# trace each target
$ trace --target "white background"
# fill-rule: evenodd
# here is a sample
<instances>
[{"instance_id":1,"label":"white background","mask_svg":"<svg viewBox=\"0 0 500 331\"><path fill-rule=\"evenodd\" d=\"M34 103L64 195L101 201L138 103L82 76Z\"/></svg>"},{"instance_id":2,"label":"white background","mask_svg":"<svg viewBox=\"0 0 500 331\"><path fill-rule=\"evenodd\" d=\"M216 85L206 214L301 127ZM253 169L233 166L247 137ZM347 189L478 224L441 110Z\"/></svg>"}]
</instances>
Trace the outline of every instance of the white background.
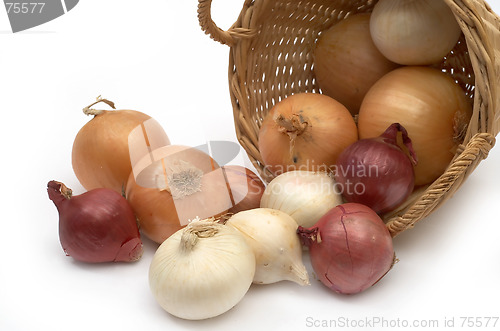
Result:
<instances>
[{"instance_id":1,"label":"white background","mask_svg":"<svg viewBox=\"0 0 500 331\"><path fill-rule=\"evenodd\" d=\"M143 111L161 123L173 143L194 146L210 140L235 140L233 121L227 81L228 48L212 40L200 30L197 19L197 3L193 0L134 1L126 0L82 0L74 9L58 19L21 33L12 34L5 10L0 9L0 100L1 122L0 136L2 157L0 165L2 194L0 282L0 330L183 330L257 330L291 330L334 329L317 325L323 322L352 320L355 325L378 319L393 325L408 323L418 325L432 324L443 330L446 321L459 330L465 316L486 323L485 317L500 317L500 221L497 209L500 196L498 169L500 164L500 148L496 147L452 199L436 212L394 240L399 262L389 274L376 286L358 295L343 296L332 293L313 278L312 286L304 287L288 282L253 287L234 309L216 318L195 322L174 318L160 308L150 293L147 280L148 266L157 246L144 238L145 253L141 261L131 264L111 264L91 265L78 263L65 256L59 244L57 211L47 196L46 183L53 179L64 182L77 194L84 193L71 168L71 147L76 133L89 119L80 110L100 95L113 100L117 107ZM225 30L235 21L244 0L216 0L213 4L213 19ZM500 12L500 3L491 0L495 12ZM382 324L376 324L363 329L382 329ZM312 271L306 255L306 266ZM495 329L500 330L500 320Z\"/></svg>"}]
</instances>

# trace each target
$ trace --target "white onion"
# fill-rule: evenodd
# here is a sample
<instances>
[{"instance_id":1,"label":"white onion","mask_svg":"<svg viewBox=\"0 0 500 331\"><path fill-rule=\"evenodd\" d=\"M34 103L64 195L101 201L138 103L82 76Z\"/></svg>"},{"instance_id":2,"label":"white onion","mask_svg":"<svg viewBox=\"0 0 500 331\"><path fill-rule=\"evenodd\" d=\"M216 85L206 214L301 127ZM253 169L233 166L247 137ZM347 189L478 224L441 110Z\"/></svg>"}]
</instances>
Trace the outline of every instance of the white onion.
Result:
<instances>
[{"instance_id":1,"label":"white onion","mask_svg":"<svg viewBox=\"0 0 500 331\"><path fill-rule=\"evenodd\" d=\"M298 235L296 233L298 226L294 219L285 213L280 211L267 208L257 208L250 210L242 211L234 215L226 222L227 226L233 227L243 234L247 242L253 250L255 256L256 268L253 282L259 284L268 284L286 280L292 281L301 285L309 285L309 278L305 267L302 261L302 248Z\"/></svg>"},{"instance_id":2,"label":"white onion","mask_svg":"<svg viewBox=\"0 0 500 331\"><path fill-rule=\"evenodd\" d=\"M217 223L213 219L201 220L197 219L188 224L185 228L178 231L164 241L157 250L150 265L149 274L149 282L152 293L162 308L173 315L185 319L196 320L209 318L222 314L237 304L247 292L252 282L255 271L255 258L252 250L241 234L233 228Z\"/></svg>"},{"instance_id":3,"label":"white onion","mask_svg":"<svg viewBox=\"0 0 500 331\"><path fill-rule=\"evenodd\" d=\"M267 186L261 199L261 207L280 210L291 216L300 226L307 227L313 226L317 221L321 217L328 211L343 202L342 197L333 177L325 172L316 172L300 170L286 172L273 179Z\"/></svg>"},{"instance_id":4,"label":"white onion","mask_svg":"<svg viewBox=\"0 0 500 331\"><path fill-rule=\"evenodd\" d=\"M370 21L370 30L373 42L382 54L390 60L403 65L428 65L438 63L450 52L457 42L461 34L461 30L452 11L443 0L380 0L374 7Z\"/></svg>"}]
</instances>

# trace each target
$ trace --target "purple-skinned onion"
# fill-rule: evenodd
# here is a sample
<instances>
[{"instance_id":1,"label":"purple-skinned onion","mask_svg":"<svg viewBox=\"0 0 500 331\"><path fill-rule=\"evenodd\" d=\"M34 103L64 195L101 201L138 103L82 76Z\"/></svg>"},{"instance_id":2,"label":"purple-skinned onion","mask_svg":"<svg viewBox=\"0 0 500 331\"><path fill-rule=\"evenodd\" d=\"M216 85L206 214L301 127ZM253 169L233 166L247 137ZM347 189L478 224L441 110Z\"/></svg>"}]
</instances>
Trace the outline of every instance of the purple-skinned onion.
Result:
<instances>
[{"instance_id":1,"label":"purple-skinned onion","mask_svg":"<svg viewBox=\"0 0 500 331\"><path fill-rule=\"evenodd\" d=\"M314 226L307 228L299 226L297 232L303 245L308 247L313 269L319 280L330 289L341 294L353 294L361 292L369 288L379 281L393 266L395 259L392 237L381 218L367 206L355 203L346 203L333 208L322 217L318 221Z\"/></svg>"},{"instance_id":2,"label":"purple-skinned onion","mask_svg":"<svg viewBox=\"0 0 500 331\"><path fill-rule=\"evenodd\" d=\"M99 188L88 191L80 195L72 196L72 190L66 187L63 183L55 181L49 181L47 188L48 195L55 205L59 213L59 234L60 242L65 253L76 260L89 263L110 262L130 262L139 260L143 252L143 246L140 236L135 216L131 207L126 199L116 191L106 188Z\"/></svg>"},{"instance_id":3,"label":"purple-skinned onion","mask_svg":"<svg viewBox=\"0 0 500 331\"><path fill-rule=\"evenodd\" d=\"M347 202L361 203L369 207L379 214L385 213L395 209L407 199L413 190L415 181L414 166L417 162L417 156L413 149L411 140L405 128L398 123L392 123L380 137L359 140L345 149L338 158L334 175L336 181L342 189L342 194ZM401 132L403 143L408 151L410 158L398 145L398 136Z\"/></svg>"}]
</instances>

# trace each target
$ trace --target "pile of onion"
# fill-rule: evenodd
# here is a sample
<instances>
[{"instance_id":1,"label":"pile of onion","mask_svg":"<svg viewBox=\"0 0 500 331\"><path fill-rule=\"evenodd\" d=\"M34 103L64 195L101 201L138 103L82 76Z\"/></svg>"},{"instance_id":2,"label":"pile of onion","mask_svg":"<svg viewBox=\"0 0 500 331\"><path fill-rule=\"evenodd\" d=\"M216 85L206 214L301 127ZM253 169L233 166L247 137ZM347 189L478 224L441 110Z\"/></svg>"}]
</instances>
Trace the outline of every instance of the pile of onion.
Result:
<instances>
[{"instance_id":1,"label":"pile of onion","mask_svg":"<svg viewBox=\"0 0 500 331\"><path fill-rule=\"evenodd\" d=\"M265 170L276 178L266 187L257 175L245 167L229 165L221 167L211 156L199 149L180 145L172 145L160 125L146 114L132 110L97 110L90 108L101 101L115 109L113 102L101 98L83 110L85 114L95 116L78 133L73 144L72 165L77 178L89 192L76 197L61 182L49 181L48 194L60 212L60 240L66 253L84 262L137 261L143 254L139 232L160 245L149 270L151 290L162 307L170 313L181 318L200 319L216 316L230 309L243 297L252 282L266 284L288 279L304 285L310 282L302 261L302 245L307 247L316 276L326 286L337 293L350 294L362 292L378 282L393 266L395 259L392 238L380 215L393 210L407 199L416 186L428 184L444 172L464 138L472 113L472 105L459 85L445 73L424 65L439 63L455 45L461 32L445 1L379 0L372 12L348 16L320 34L313 53L315 77L322 93L295 93L277 102L263 119L258 136L258 146ZM216 305L208 305L209 295L221 290L225 293ZM200 267L207 269L216 277L205 281ZM225 292L228 280L237 285ZM376 177L365 171L377 167ZM356 185L362 185L363 193L356 192ZM187 270L192 273L183 278L180 273ZM360 176L359 167L366 167Z\"/></svg>"}]
</instances>

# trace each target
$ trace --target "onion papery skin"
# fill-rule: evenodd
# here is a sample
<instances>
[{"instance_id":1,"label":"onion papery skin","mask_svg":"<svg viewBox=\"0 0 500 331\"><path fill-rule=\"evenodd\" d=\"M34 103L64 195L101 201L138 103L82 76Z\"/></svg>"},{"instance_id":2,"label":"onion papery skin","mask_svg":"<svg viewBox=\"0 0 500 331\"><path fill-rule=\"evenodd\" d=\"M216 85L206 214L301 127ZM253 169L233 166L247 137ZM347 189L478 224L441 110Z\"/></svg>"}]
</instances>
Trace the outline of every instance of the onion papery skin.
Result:
<instances>
[{"instance_id":1,"label":"onion papery skin","mask_svg":"<svg viewBox=\"0 0 500 331\"><path fill-rule=\"evenodd\" d=\"M358 139L356 124L352 116L345 106L332 98L322 94L314 93L299 93L287 97L274 106L266 116L259 131L259 150L266 169L275 176L291 170L326 171L335 166L338 155L348 146Z\"/></svg>"},{"instance_id":2,"label":"onion papery skin","mask_svg":"<svg viewBox=\"0 0 500 331\"><path fill-rule=\"evenodd\" d=\"M318 83L323 93L335 99L344 105L353 115L357 114L365 94L374 83L384 75L399 66L383 56L373 43L370 32L370 13L364 13L351 16L337 23L327 30L322 32L314 49L314 72Z\"/></svg>"},{"instance_id":3,"label":"onion papery skin","mask_svg":"<svg viewBox=\"0 0 500 331\"><path fill-rule=\"evenodd\" d=\"M407 135L406 130L397 123L393 124L380 137L359 140L347 148L339 157L334 178L342 189L342 195L349 202L361 203L373 209L376 213L381 214L391 211L397 207L407 199L414 189L414 174L413 163L410 159L397 144L398 133L402 131L408 146L413 153L411 141ZM411 153L415 163L417 162L415 154Z\"/></svg>"},{"instance_id":4,"label":"onion papery skin","mask_svg":"<svg viewBox=\"0 0 500 331\"><path fill-rule=\"evenodd\" d=\"M439 70L427 67L405 66L394 70L383 77L373 85L365 97L361 106L358 121L358 130L360 139L373 138L379 136L393 123L400 123L407 131L412 141L413 147L418 158L418 164L414 167L415 175L415 187L431 183L443 173L456 153L457 147L461 144L472 114L472 106L460 86L447 75Z\"/></svg>"},{"instance_id":5,"label":"onion papery skin","mask_svg":"<svg viewBox=\"0 0 500 331\"><path fill-rule=\"evenodd\" d=\"M154 151L153 155L144 157L147 158L153 157L156 161L141 170L137 176L132 172L128 180L125 194L133 209L138 219L141 232L150 239L160 244L174 233L187 225L189 221L198 218L216 217L226 213L231 206L231 201L228 186L221 168L209 155L195 148L179 145L169 145ZM178 164L178 162L187 162L189 167L193 167L201 171L200 185L199 189L183 197L175 197L168 186L167 180L163 180L159 183L155 182L158 174L163 175L163 164L170 171L170 164ZM155 186L161 184L165 186Z\"/></svg>"},{"instance_id":6,"label":"onion papery skin","mask_svg":"<svg viewBox=\"0 0 500 331\"><path fill-rule=\"evenodd\" d=\"M103 110L80 129L75 138L72 149L72 166L75 174L82 185L87 190L98 188L110 188L122 194L132 169L129 147L129 134L138 126L151 119L149 115L133 110ZM165 132L155 132L156 144L169 146L170 142Z\"/></svg>"},{"instance_id":7,"label":"onion papery skin","mask_svg":"<svg viewBox=\"0 0 500 331\"><path fill-rule=\"evenodd\" d=\"M66 189L61 182L49 181L47 189L49 197L55 204L59 213L59 232L60 242L65 253L78 261L90 263L115 262L130 262L139 260L143 252L143 247L135 216L131 207L123 196L111 189L101 188L95 189L76 196L63 195L61 188Z\"/></svg>"},{"instance_id":8,"label":"onion papery skin","mask_svg":"<svg viewBox=\"0 0 500 331\"><path fill-rule=\"evenodd\" d=\"M304 245L308 246L312 266L319 280L330 289L341 294L356 294L369 288L379 281L392 267L395 257L392 238L384 223L376 213L368 207L357 203L345 203L334 208L325 214L313 227L307 228L299 227L297 231Z\"/></svg>"}]
</instances>

